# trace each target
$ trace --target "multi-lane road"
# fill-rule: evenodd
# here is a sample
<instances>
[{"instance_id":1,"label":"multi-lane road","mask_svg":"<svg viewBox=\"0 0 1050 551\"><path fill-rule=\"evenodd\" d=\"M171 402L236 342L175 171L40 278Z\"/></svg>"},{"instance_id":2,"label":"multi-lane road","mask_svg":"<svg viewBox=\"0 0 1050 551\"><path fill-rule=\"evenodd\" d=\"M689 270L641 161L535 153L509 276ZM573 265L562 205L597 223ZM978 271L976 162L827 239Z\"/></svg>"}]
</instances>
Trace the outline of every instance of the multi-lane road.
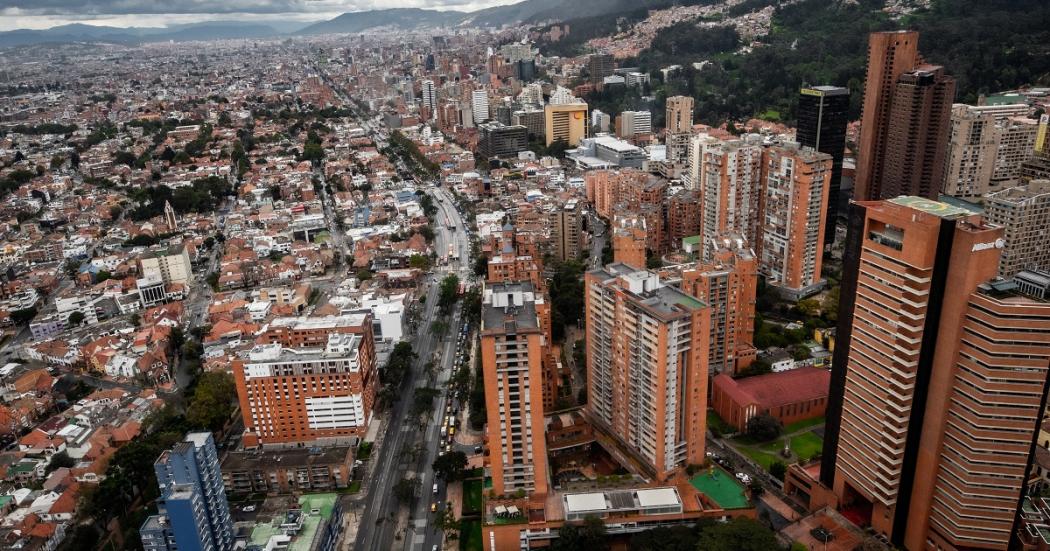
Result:
<instances>
[{"instance_id":1,"label":"multi-lane road","mask_svg":"<svg viewBox=\"0 0 1050 551\"><path fill-rule=\"evenodd\" d=\"M443 444L439 427L450 398L443 392L436 401L433 413L422 430L410 412L414 389L430 385L443 390L450 377L457 354L456 341L461 325L460 307L456 306L450 316L442 317L438 309L440 279L453 272L464 282L471 274L470 253L471 249L466 227L450 193L439 187L424 188L434 199L439 211L433 222L435 232L434 249L441 255L447 254L450 244L457 254L447 265L435 268L428 278L423 312L415 334L408 337L417 356L415 363L405 382L400 399L388 413L388 419L371 460L371 471L367 478L365 496L358 504L362 511L353 548L357 551L384 551L398 549L431 551L435 546L440 548L442 534L434 525L436 513L429 511L433 502L444 504L446 500L444 483L436 480L431 466ZM410 475L420 479L420 492L410 512L408 524L404 531L399 530L398 523L401 506L393 492L394 485ZM386 146L387 132L369 123L361 113L357 113L364 130L370 134L379 148ZM321 77L347 105L353 105L343 90L322 71L315 67ZM436 353L438 357L434 382L428 381L423 374L423 367ZM445 337L430 333L431 323L440 319L450 327ZM332 233L339 248L345 250L341 233L334 227ZM327 193L323 192L327 219L333 220ZM423 448L418 455L404 452L417 449L420 444ZM439 485L436 495L432 489L435 483ZM399 159L398 168L407 169Z\"/></svg>"},{"instance_id":2,"label":"multi-lane road","mask_svg":"<svg viewBox=\"0 0 1050 551\"><path fill-rule=\"evenodd\" d=\"M451 231L441 223L436 223L434 245L438 251L447 251L450 244L459 252L458 259L450 262L448 266L436 269L429 279L423 315L416 334L410 337L417 359L402 392L401 399L391 409L378 452L374 455L355 546L358 551L388 550L398 548L429 550L440 543L441 532L435 528L430 507L432 502L445 503L444 484L436 481L431 465L439 452L441 443L440 425L449 397L443 393L436 401L434 411L423 431L409 413L414 389L431 385L423 374L423 367L437 352L438 358L434 387L441 389L450 377L457 350L455 344L460 325L459 307L455 308L449 319L444 319L450 328L447 336L433 335L430 330L430 324L442 318L438 308L439 280L449 273L455 273L463 280L469 270L469 246L463 222L448 193L439 189L430 190L440 213L437 217L441 222L446 215L456 230ZM401 505L393 493L394 484L410 475L420 480L420 494L411 511L407 529L402 532L397 527ZM422 444L421 454L404 453L418 445ZM439 492L435 495L432 488L438 482Z\"/></svg>"}]
</instances>

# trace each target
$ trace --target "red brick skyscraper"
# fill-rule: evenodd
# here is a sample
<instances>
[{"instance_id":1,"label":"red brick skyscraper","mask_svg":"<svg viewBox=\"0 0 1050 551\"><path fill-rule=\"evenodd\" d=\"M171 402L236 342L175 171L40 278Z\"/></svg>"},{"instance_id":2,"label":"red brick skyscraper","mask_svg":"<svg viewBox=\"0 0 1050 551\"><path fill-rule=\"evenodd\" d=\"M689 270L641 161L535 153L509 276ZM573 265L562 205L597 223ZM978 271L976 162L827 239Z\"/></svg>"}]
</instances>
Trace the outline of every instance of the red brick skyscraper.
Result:
<instances>
[{"instance_id":1,"label":"red brick skyscraper","mask_svg":"<svg viewBox=\"0 0 1050 551\"><path fill-rule=\"evenodd\" d=\"M1012 281L995 279L1002 242L1002 228L985 223L978 214L942 203L904 195L890 200L853 203L844 262L841 306L829 399L820 481L832 490L846 516L889 538L894 545L912 551L931 549L1007 549L1013 533L1015 512L1032 470L1033 448L1045 408L1050 356L1050 303L1024 296Z\"/></svg>"},{"instance_id":2,"label":"red brick skyscraper","mask_svg":"<svg viewBox=\"0 0 1050 551\"><path fill-rule=\"evenodd\" d=\"M913 31L871 33L869 40L869 54L854 195L854 200L878 200L903 195L916 195L932 199L937 197L943 175L951 108L956 84L939 66L925 65L918 52L918 33Z\"/></svg>"}]
</instances>

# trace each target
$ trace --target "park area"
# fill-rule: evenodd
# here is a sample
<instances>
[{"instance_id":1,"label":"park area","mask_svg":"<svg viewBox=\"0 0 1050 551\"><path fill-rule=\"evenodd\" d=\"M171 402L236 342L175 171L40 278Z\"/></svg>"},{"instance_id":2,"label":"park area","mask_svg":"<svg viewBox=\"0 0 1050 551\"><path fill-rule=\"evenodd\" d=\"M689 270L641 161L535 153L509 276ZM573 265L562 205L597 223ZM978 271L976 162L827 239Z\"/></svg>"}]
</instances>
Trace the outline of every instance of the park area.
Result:
<instances>
[{"instance_id":1,"label":"park area","mask_svg":"<svg viewBox=\"0 0 1050 551\"><path fill-rule=\"evenodd\" d=\"M786 465L798 462L807 462L820 454L823 447L823 417L799 422L785 426L781 436L766 442L758 442L746 435L740 435L728 441L738 451L750 458L768 471L773 464L778 461ZM787 455L782 454L786 443L788 447Z\"/></svg>"}]
</instances>

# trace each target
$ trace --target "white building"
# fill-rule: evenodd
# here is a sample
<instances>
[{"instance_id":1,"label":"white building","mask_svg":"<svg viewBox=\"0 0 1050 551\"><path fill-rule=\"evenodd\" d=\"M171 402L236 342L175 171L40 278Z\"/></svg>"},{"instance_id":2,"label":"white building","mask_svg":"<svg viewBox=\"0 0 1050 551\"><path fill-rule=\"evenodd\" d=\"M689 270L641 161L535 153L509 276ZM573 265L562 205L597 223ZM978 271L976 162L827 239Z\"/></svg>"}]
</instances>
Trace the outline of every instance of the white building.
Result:
<instances>
[{"instance_id":1,"label":"white building","mask_svg":"<svg viewBox=\"0 0 1050 551\"><path fill-rule=\"evenodd\" d=\"M487 91L484 89L472 90L471 103L474 123L479 124L489 119L489 100Z\"/></svg>"}]
</instances>

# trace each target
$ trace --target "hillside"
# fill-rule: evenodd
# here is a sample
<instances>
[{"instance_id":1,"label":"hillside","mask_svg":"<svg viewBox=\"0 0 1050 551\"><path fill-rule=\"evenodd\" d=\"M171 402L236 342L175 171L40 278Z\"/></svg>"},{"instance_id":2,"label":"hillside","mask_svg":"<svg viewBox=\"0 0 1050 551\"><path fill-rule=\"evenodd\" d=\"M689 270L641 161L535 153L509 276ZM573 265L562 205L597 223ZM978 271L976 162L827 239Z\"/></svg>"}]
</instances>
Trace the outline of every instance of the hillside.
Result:
<instances>
[{"instance_id":1,"label":"hillside","mask_svg":"<svg viewBox=\"0 0 1050 551\"><path fill-rule=\"evenodd\" d=\"M657 99L653 107L656 120L662 118L663 102L668 95L683 94L694 96L700 120L709 123L755 116L792 121L799 87L808 84L833 84L849 86L853 93L851 109L854 117L859 115L866 60L867 34L872 31L909 28L921 31L920 49L928 61L944 65L958 81L958 101L973 102L979 95L1026 85L1050 85L1050 29L1044 23L1050 19L1050 3L1040 0L936 0L932 9L893 20L881 10L884 1L864 0L855 3L806 0L776 10L771 31L750 53L736 53L735 31L726 28L698 29L689 21L668 28L635 60L624 60L625 65L637 64L650 73L671 64L680 64L687 68L680 76L663 84L655 73L652 90ZM638 99L626 91L589 98L600 108L616 113L619 108L637 106ZM712 60L702 71L692 70L691 63ZM759 0L748 3L755 5L768 4Z\"/></svg>"},{"instance_id":2,"label":"hillside","mask_svg":"<svg viewBox=\"0 0 1050 551\"><path fill-rule=\"evenodd\" d=\"M462 12L452 11L440 11L411 8L388 9L345 13L330 20L319 22L300 30L297 34L315 34L358 33L370 29L382 27L394 27L402 29L429 28L459 24L467 14Z\"/></svg>"}]
</instances>

